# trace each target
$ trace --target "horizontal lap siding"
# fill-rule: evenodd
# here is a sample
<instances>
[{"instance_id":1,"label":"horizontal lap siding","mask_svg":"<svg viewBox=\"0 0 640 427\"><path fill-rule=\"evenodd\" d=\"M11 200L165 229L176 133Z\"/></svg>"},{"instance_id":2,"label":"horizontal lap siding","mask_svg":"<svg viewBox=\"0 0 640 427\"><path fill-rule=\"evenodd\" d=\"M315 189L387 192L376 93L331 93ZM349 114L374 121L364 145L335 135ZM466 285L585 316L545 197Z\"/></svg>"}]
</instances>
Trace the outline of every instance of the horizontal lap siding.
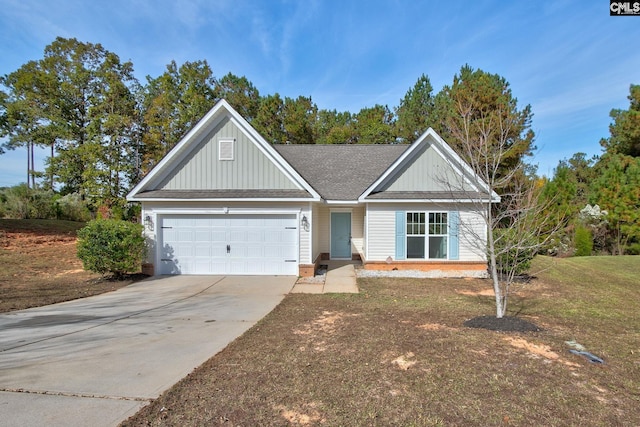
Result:
<instances>
[{"instance_id":1,"label":"horizontal lap siding","mask_svg":"<svg viewBox=\"0 0 640 427\"><path fill-rule=\"evenodd\" d=\"M456 210L460 211L459 244L459 261L484 261L486 258L484 250L484 245L486 241L486 226L480 214L473 211L473 207L469 205L458 206L450 205L420 204L404 204L400 205L369 203L368 208L368 246L367 261L384 261L389 257L395 260L395 211L445 211ZM480 237L479 241L476 235Z\"/></svg>"},{"instance_id":2,"label":"horizontal lap siding","mask_svg":"<svg viewBox=\"0 0 640 427\"><path fill-rule=\"evenodd\" d=\"M300 231L299 236L300 236L299 247L300 253L299 264L309 264L313 262L311 255L311 229L310 227L308 232L302 228L300 223L298 223L298 227ZM311 219L311 212L309 209L308 203L302 207L300 215L300 220L304 216Z\"/></svg>"},{"instance_id":3,"label":"horizontal lap siding","mask_svg":"<svg viewBox=\"0 0 640 427\"><path fill-rule=\"evenodd\" d=\"M352 238L353 252L355 253L364 254L364 214L365 210L364 206L358 206L353 209L352 214Z\"/></svg>"},{"instance_id":4,"label":"horizontal lap siding","mask_svg":"<svg viewBox=\"0 0 640 427\"><path fill-rule=\"evenodd\" d=\"M395 212L399 209L395 206L373 204L369 204L367 216L368 226L367 245L368 243L367 260L374 261L385 261L389 256L395 260Z\"/></svg>"},{"instance_id":5,"label":"horizontal lap siding","mask_svg":"<svg viewBox=\"0 0 640 427\"><path fill-rule=\"evenodd\" d=\"M460 210L460 244L459 248L461 261L486 261L486 243L487 239L486 224L481 214L468 210Z\"/></svg>"},{"instance_id":6,"label":"horizontal lap siding","mask_svg":"<svg viewBox=\"0 0 640 427\"><path fill-rule=\"evenodd\" d=\"M318 205L314 204L312 207L311 223L312 235L312 241L311 262L315 262L320 254L321 252L320 226L321 222L320 209Z\"/></svg>"},{"instance_id":7,"label":"horizontal lap siding","mask_svg":"<svg viewBox=\"0 0 640 427\"><path fill-rule=\"evenodd\" d=\"M329 208L325 205L319 205L316 220L318 223L318 227L317 234L314 236L318 243L318 255L322 253L329 253L330 237L329 238L330 228L329 221L330 223Z\"/></svg>"}]
</instances>

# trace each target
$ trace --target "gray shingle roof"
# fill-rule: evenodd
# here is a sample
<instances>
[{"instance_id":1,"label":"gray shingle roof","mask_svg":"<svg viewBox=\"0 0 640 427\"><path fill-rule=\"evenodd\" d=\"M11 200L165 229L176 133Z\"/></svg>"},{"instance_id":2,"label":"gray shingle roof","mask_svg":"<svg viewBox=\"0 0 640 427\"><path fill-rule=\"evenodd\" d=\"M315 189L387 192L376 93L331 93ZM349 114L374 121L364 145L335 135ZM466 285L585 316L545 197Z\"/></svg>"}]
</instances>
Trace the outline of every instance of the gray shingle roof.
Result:
<instances>
[{"instance_id":1,"label":"gray shingle roof","mask_svg":"<svg viewBox=\"0 0 640 427\"><path fill-rule=\"evenodd\" d=\"M386 171L389 167L409 146L403 145L292 145L277 145L273 146L310 185L326 200L349 200L354 201L378 178Z\"/></svg>"},{"instance_id":2,"label":"gray shingle roof","mask_svg":"<svg viewBox=\"0 0 640 427\"><path fill-rule=\"evenodd\" d=\"M140 192L136 197L143 199L223 199L248 198L273 199L282 198L312 198L311 194L304 190L281 190L257 189L255 190L155 190Z\"/></svg>"},{"instance_id":3,"label":"gray shingle roof","mask_svg":"<svg viewBox=\"0 0 640 427\"><path fill-rule=\"evenodd\" d=\"M457 200L464 199L470 199L479 200L490 196L486 193L473 191L408 191L404 192L396 191L385 191L377 193L373 193L368 196L367 199L380 200L422 200L426 199L431 200L446 200L453 199Z\"/></svg>"}]
</instances>

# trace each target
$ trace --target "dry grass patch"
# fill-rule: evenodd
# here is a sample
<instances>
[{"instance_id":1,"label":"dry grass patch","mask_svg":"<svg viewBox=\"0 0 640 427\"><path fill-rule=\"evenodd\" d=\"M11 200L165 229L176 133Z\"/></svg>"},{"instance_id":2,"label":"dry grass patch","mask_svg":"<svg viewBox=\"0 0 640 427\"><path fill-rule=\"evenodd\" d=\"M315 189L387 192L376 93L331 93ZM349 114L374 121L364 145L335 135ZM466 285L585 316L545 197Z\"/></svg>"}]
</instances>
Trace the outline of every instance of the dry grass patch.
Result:
<instances>
[{"instance_id":1,"label":"dry grass patch","mask_svg":"<svg viewBox=\"0 0 640 427\"><path fill-rule=\"evenodd\" d=\"M572 362L560 357L560 355L552 350L550 346L543 344L538 344L532 343L523 338L513 337L504 337L505 341L515 348L522 349L535 358L542 358L549 361L556 361L572 368L580 367L580 364Z\"/></svg>"},{"instance_id":2,"label":"dry grass patch","mask_svg":"<svg viewBox=\"0 0 640 427\"><path fill-rule=\"evenodd\" d=\"M391 364L396 366L401 370L405 371L417 364L417 360L412 360L415 358L415 354L412 352L408 352L405 354L401 355L395 359L391 360Z\"/></svg>"},{"instance_id":3,"label":"dry grass patch","mask_svg":"<svg viewBox=\"0 0 640 427\"><path fill-rule=\"evenodd\" d=\"M4 312L40 306L85 297L114 290L132 283L132 280L120 281L106 280L99 275L83 270L81 261L76 257L76 232L85 224L69 221L43 220L14 220L0 219L0 294L0 312Z\"/></svg>"},{"instance_id":4,"label":"dry grass patch","mask_svg":"<svg viewBox=\"0 0 640 427\"><path fill-rule=\"evenodd\" d=\"M324 421L320 413L316 408L319 404L312 402L307 404L304 413L289 409L283 405L276 406L275 408L286 421L291 425L305 426L320 423Z\"/></svg>"},{"instance_id":5,"label":"dry grass patch","mask_svg":"<svg viewBox=\"0 0 640 427\"><path fill-rule=\"evenodd\" d=\"M623 285L609 286L607 269L594 269L584 273L599 276L600 283L587 292L561 274L563 281L553 278L554 269L538 277L540 289L552 289L553 299L525 288L513 298L509 315L544 323L544 330L537 332L499 332L462 326L466 320L493 312L493 297L459 292L476 292L487 288L487 281L371 278L359 280L360 295L290 295L262 321L122 426L199 426L203 425L260 426L306 425L313 426L505 426L525 426L640 425L640 354L634 351L640 347L639 297L640 273ZM596 365L568 352L566 340L575 340L606 360L606 365ZM601 314L600 303L615 304L617 312Z\"/></svg>"}]
</instances>

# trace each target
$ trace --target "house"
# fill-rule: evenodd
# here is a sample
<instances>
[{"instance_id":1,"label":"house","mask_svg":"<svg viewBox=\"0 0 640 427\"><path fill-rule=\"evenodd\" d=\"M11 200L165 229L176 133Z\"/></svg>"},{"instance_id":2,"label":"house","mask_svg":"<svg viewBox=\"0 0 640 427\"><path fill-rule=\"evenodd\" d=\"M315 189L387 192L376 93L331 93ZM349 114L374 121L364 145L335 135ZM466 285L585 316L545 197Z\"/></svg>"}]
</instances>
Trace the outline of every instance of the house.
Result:
<instances>
[{"instance_id":1,"label":"house","mask_svg":"<svg viewBox=\"0 0 640 427\"><path fill-rule=\"evenodd\" d=\"M361 260L364 268L383 270L417 269L430 271L436 276L486 276L486 227L481 213L491 203L499 201L499 195L488 192L487 185L475 177L470 167L430 128L411 145L271 145L225 101L221 99L205 116L129 193L128 200L141 203L144 228L149 244L148 262L156 274L292 275L309 276L327 259Z\"/></svg>"}]
</instances>

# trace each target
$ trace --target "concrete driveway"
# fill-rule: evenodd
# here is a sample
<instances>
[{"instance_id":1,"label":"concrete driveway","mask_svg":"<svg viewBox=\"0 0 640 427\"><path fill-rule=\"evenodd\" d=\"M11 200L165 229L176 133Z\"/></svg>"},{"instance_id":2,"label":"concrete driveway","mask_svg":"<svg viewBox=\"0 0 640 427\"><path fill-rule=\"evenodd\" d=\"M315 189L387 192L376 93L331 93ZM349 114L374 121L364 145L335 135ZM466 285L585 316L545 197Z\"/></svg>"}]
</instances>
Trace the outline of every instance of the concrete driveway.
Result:
<instances>
[{"instance_id":1,"label":"concrete driveway","mask_svg":"<svg viewBox=\"0 0 640 427\"><path fill-rule=\"evenodd\" d=\"M273 309L293 287L296 277L220 276L169 276L152 278L110 293L73 301L0 315L0 426L113 426L130 416L235 339Z\"/></svg>"}]
</instances>

